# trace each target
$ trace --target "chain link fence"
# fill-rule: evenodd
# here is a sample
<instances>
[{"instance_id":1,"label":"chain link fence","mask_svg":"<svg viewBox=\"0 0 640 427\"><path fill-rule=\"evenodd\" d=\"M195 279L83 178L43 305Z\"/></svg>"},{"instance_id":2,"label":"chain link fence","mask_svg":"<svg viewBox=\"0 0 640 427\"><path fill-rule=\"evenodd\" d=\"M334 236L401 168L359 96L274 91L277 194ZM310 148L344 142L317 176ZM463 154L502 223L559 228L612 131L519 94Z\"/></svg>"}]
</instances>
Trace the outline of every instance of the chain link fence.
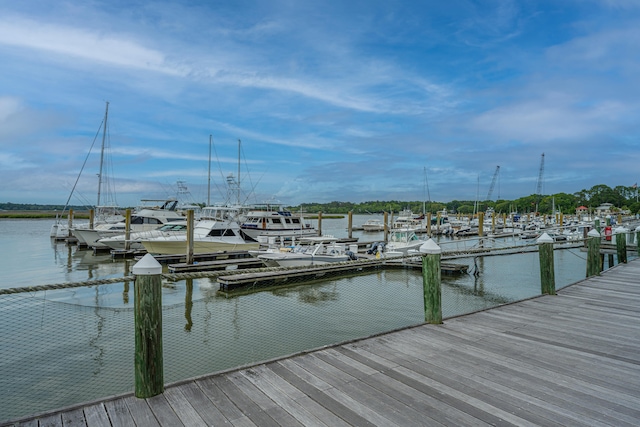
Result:
<instances>
[{"instance_id":1,"label":"chain link fence","mask_svg":"<svg viewBox=\"0 0 640 427\"><path fill-rule=\"evenodd\" d=\"M414 263L402 258L367 270L348 272L339 276L289 280L284 286L256 287L222 292L216 276L232 272L167 275L163 278L163 338L165 383L171 383L420 324L424 322L423 280L418 258ZM133 392L134 386L134 336L133 277L124 277L100 284L64 286L0 293L0 422L114 395ZM463 251L444 248L442 283L443 318L448 318L540 295L539 253L523 249L496 256L491 253L474 253L465 255ZM586 252L575 248L554 251L556 289L584 279L586 270Z\"/></svg>"}]
</instances>

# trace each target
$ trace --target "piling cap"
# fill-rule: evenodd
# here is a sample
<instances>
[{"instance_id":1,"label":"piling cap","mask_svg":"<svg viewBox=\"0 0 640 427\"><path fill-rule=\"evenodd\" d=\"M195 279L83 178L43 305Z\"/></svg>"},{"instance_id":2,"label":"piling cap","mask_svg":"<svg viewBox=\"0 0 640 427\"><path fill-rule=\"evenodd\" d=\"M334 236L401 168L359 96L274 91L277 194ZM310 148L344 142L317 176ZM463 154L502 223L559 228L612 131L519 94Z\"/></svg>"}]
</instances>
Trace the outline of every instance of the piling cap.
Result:
<instances>
[{"instance_id":1,"label":"piling cap","mask_svg":"<svg viewBox=\"0 0 640 427\"><path fill-rule=\"evenodd\" d=\"M627 228L620 226L614 230L614 234L623 234L628 232L629 230Z\"/></svg>"},{"instance_id":2,"label":"piling cap","mask_svg":"<svg viewBox=\"0 0 640 427\"><path fill-rule=\"evenodd\" d=\"M635 230L636 232L640 232L640 226L637 226Z\"/></svg>"},{"instance_id":3,"label":"piling cap","mask_svg":"<svg viewBox=\"0 0 640 427\"><path fill-rule=\"evenodd\" d=\"M590 237L601 237L601 235L596 229L592 229L586 234Z\"/></svg>"},{"instance_id":4,"label":"piling cap","mask_svg":"<svg viewBox=\"0 0 640 427\"><path fill-rule=\"evenodd\" d=\"M420 253L425 254L441 254L442 250L433 239L430 239L421 245L419 249Z\"/></svg>"},{"instance_id":5,"label":"piling cap","mask_svg":"<svg viewBox=\"0 0 640 427\"><path fill-rule=\"evenodd\" d=\"M538 238L536 242L539 244L546 243L553 243L554 241L554 239L552 238L545 232Z\"/></svg>"},{"instance_id":6,"label":"piling cap","mask_svg":"<svg viewBox=\"0 0 640 427\"><path fill-rule=\"evenodd\" d=\"M133 266L132 271L134 275L158 275L162 274L162 266L151 254L147 254Z\"/></svg>"}]
</instances>

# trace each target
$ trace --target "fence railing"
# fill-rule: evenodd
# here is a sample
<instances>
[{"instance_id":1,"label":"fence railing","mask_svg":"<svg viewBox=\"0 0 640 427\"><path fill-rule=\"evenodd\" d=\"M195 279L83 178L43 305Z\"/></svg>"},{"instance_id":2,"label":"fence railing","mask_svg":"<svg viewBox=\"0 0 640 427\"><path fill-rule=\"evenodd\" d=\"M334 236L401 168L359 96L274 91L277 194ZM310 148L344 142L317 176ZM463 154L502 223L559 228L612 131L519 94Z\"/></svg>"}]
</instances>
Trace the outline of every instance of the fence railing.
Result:
<instances>
[{"instance_id":1,"label":"fence railing","mask_svg":"<svg viewBox=\"0 0 640 427\"><path fill-rule=\"evenodd\" d=\"M442 277L443 252L437 245L419 256L422 267L419 274L406 270L380 268L364 276L356 274L324 281L291 283L238 296L216 292L216 276L230 272L166 275L153 263L138 262L134 267L134 276L123 277L124 286L119 290L115 279L83 286L79 283L1 293L0 302L0 422L110 395L134 392L139 398L162 393L165 384L368 336L422 323L440 323L450 315L457 315L546 293L554 295L557 278L567 261L554 265L556 243L538 241L538 255L517 253L506 255L504 260L472 253L462 260L475 268L473 274L460 278ZM614 250L618 262L626 262L630 252L627 243L640 241L640 231L613 233L610 240L590 234L585 242L586 258L582 258L581 250L569 249L577 262L571 279L562 278L564 285L601 272L605 264L603 249ZM184 290L184 303L162 304L162 295L180 293ZM100 306L100 301L122 298L122 304L115 307ZM519 275L517 282L502 286L509 276ZM508 272L505 267L518 261L518 265ZM89 298L95 299L95 305L87 304ZM129 306L131 290L134 307Z\"/></svg>"}]
</instances>

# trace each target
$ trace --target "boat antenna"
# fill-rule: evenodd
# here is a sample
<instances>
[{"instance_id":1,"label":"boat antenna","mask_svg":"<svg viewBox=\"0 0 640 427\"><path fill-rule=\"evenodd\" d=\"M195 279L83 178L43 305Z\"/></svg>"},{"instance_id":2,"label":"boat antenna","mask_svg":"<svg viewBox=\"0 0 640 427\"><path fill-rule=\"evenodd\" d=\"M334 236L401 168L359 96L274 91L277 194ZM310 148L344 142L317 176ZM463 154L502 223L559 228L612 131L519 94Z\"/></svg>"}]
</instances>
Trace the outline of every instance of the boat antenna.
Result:
<instances>
[{"instance_id":1,"label":"boat antenna","mask_svg":"<svg viewBox=\"0 0 640 427\"><path fill-rule=\"evenodd\" d=\"M109 102L107 100L106 105L103 132L101 152L100 163L100 168L98 176L99 180L98 185L97 199L97 203L96 207L100 206L100 202L101 190L103 170L104 154L106 134L107 125L108 113Z\"/></svg>"}]
</instances>

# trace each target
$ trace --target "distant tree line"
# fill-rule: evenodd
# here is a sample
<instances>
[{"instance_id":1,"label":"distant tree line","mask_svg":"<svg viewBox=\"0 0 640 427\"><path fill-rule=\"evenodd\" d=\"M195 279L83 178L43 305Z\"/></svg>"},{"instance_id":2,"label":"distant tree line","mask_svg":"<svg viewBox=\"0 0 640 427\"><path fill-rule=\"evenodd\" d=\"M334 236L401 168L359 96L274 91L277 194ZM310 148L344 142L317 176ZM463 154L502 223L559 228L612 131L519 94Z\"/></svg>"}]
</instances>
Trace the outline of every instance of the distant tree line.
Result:
<instances>
[{"instance_id":1,"label":"distant tree line","mask_svg":"<svg viewBox=\"0 0 640 427\"><path fill-rule=\"evenodd\" d=\"M385 212L392 212L397 213L405 209L410 210L415 213L425 212L434 212L445 209L450 213L471 214L478 211L486 211L489 207L498 213L509 213L513 212L549 214L553 213L553 208L567 214L573 214L579 206L585 206L591 211L604 203L610 203L614 206L614 210L629 211L634 214L640 213L640 204L638 200L637 186L619 186L612 188L601 184L594 186L588 190L584 189L572 194L560 193L549 195L540 195L534 194L514 200L486 200L482 201L456 200L447 203L430 201L371 201L356 203L334 201L329 203L307 203L288 207L293 211L301 211L307 213L314 213L321 212L331 214L344 214L350 211L357 214L379 214Z\"/></svg>"},{"instance_id":2,"label":"distant tree line","mask_svg":"<svg viewBox=\"0 0 640 427\"><path fill-rule=\"evenodd\" d=\"M580 206L586 206L589 210L593 210L604 203L610 203L616 208L613 210L629 211L634 214L640 213L640 206L637 186L617 186L613 188L601 184L593 186L590 190L584 189L572 194L562 193L541 196L534 194L514 200L499 200L469 201L453 200L447 203L431 201L371 201L356 203L335 201L328 203L304 203L297 206L288 206L292 211L310 213L322 212L328 214L345 214L351 211L357 214L379 214L385 212L398 212L407 209L415 213L425 212L434 212L446 209L450 213L470 214L479 211L486 211L489 207L498 213L509 213L513 212L551 214L554 207L561 212L571 214ZM14 210L29 211L62 211L65 207L61 205L51 205L0 203L0 209L8 211ZM85 211L89 209L85 206L70 206L75 211Z\"/></svg>"},{"instance_id":3,"label":"distant tree line","mask_svg":"<svg viewBox=\"0 0 640 427\"><path fill-rule=\"evenodd\" d=\"M84 206L67 206L66 209L64 205L51 205L47 204L43 205L39 204L21 204L6 202L8 203L0 203L0 210L13 211L59 211L72 209L75 211L87 211L91 208Z\"/></svg>"}]
</instances>

